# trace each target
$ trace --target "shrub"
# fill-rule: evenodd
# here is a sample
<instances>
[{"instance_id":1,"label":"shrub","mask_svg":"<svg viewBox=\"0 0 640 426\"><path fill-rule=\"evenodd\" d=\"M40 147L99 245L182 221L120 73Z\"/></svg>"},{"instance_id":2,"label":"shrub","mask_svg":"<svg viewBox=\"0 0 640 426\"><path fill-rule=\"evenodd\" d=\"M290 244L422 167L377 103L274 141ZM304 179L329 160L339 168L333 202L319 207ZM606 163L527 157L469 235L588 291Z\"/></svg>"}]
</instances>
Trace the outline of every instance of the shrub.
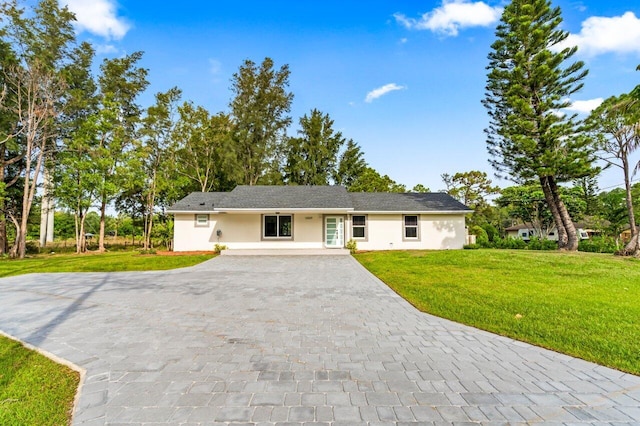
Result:
<instances>
[{"instance_id":1,"label":"shrub","mask_svg":"<svg viewBox=\"0 0 640 426\"><path fill-rule=\"evenodd\" d=\"M493 244L494 247L500 249L526 249L527 247L526 242L519 238L514 238L508 237L503 239L499 238L496 239Z\"/></svg>"},{"instance_id":2,"label":"shrub","mask_svg":"<svg viewBox=\"0 0 640 426\"><path fill-rule=\"evenodd\" d=\"M149 255L153 255L157 254L157 251L154 249L140 249L138 252L143 255L145 254Z\"/></svg>"},{"instance_id":3,"label":"shrub","mask_svg":"<svg viewBox=\"0 0 640 426\"><path fill-rule=\"evenodd\" d=\"M618 249L614 239L609 237L594 237L591 239L585 240L581 240L579 243L578 250L584 252L607 253L615 253Z\"/></svg>"},{"instance_id":4,"label":"shrub","mask_svg":"<svg viewBox=\"0 0 640 426\"><path fill-rule=\"evenodd\" d=\"M478 244L468 244L463 246L463 249L468 250L475 250L480 248L480 245Z\"/></svg>"},{"instance_id":5,"label":"shrub","mask_svg":"<svg viewBox=\"0 0 640 426\"><path fill-rule=\"evenodd\" d=\"M496 227L491 224L487 223L487 224L482 225L482 227L488 235L488 239L490 242L494 242L495 240L499 238L499 232Z\"/></svg>"},{"instance_id":6,"label":"shrub","mask_svg":"<svg viewBox=\"0 0 640 426\"><path fill-rule=\"evenodd\" d=\"M357 250L357 243L355 240L351 239L346 243L346 248L349 250L351 254L355 254Z\"/></svg>"},{"instance_id":7,"label":"shrub","mask_svg":"<svg viewBox=\"0 0 640 426\"><path fill-rule=\"evenodd\" d=\"M25 253L28 254L38 254L40 253L40 249L39 244L37 241L27 241L25 247Z\"/></svg>"},{"instance_id":8,"label":"shrub","mask_svg":"<svg viewBox=\"0 0 640 426\"><path fill-rule=\"evenodd\" d=\"M220 251L226 250L229 248L225 245L217 243L214 247L214 251L216 254L220 254L222 252Z\"/></svg>"},{"instance_id":9,"label":"shrub","mask_svg":"<svg viewBox=\"0 0 640 426\"><path fill-rule=\"evenodd\" d=\"M489 242L489 238L487 232L481 227L477 225L473 225L469 230L469 233L476 236L476 243L480 245L484 245L488 243Z\"/></svg>"}]
</instances>

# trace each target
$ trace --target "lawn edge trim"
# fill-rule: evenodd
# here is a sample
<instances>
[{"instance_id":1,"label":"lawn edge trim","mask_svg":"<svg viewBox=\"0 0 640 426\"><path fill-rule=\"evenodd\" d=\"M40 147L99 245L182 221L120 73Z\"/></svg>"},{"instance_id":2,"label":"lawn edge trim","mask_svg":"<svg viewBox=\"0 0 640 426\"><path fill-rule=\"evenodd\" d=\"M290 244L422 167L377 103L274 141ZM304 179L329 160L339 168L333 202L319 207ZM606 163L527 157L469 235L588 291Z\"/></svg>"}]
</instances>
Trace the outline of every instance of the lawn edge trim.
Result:
<instances>
[{"instance_id":1,"label":"lawn edge trim","mask_svg":"<svg viewBox=\"0 0 640 426\"><path fill-rule=\"evenodd\" d=\"M42 355L59 364L69 368L80 375L77 389L74 397L71 415L70 424L72 424L79 404L80 395L86 378L86 370L83 368L64 358L58 356L41 348L30 344L20 339L1 330L0 331L0 335L19 343L26 348Z\"/></svg>"}]
</instances>

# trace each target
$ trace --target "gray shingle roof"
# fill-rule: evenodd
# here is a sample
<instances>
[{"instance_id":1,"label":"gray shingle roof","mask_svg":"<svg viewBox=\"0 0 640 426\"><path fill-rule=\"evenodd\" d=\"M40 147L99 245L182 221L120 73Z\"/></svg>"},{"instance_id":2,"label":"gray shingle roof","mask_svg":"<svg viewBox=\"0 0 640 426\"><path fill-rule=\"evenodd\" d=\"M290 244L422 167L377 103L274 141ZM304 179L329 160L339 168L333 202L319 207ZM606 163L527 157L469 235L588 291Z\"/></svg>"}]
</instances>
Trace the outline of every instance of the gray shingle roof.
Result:
<instances>
[{"instance_id":1,"label":"gray shingle roof","mask_svg":"<svg viewBox=\"0 0 640 426\"><path fill-rule=\"evenodd\" d=\"M355 211L368 212L366 211L377 212L392 211L396 212L403 211L413 212L428 211L468 211L469 208L452 197L444 193L350 193Z\"/></svg>"},{"instance_id":2,"label":"gray shingle roof","mask_svg":"<svg viewBox=\"0 0 640 426\"><path fill-rule=\"evenodd\" d=\"M221 201L230 193L226 192L193 192L181 200L176 203L167 210L172 211L192 211L196 212L201 211L214 211L215 208L219 208Z\"/></svg>"},{"instance_id":3,"label":"gray shingle roof","mask_svg":"<svg viewBox=\"0 0 640 426\"><path fill-rule=\"evenodd\" d=\"M350 207L351 203L345 188L341 186L237 186L224 201L224 207L228 209L268 209L275 208L282 209L286 208L299 209L345 209Z\"/></svg>"},{"instance_id":4,"label":"gray shingle roof","mask_svg":"<svg viewBox=\"0 0 640 426\"><path fill-rule=\"evenodd\" d=\"M445 193L349 193L343 186L237 186L233 191L225 193L217 192L208 193L194 192L178 202L168 209L169 212L204 211L214 211L236 209L283 209L342 209L357 212L408 212L469 211L469 208Z\"/></svg>"}]
</instances>

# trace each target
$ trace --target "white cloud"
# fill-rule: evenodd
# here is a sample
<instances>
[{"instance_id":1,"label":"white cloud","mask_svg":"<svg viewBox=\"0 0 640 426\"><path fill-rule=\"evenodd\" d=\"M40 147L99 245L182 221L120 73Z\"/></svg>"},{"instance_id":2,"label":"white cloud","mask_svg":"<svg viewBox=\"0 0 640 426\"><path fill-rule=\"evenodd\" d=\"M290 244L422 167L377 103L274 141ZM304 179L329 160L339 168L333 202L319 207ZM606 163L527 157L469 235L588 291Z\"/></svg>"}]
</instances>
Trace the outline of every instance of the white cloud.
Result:
<instances>
[{"instance_id":1,"label":"white cloud","mask_svg":"<svg viewBox=\"0 0 640 426\"><path fill-rule=\"evenodd\" d=\"M370 103L374 100L390 92L400 90L406 89L406 86L400 86L394 83L390 83L375 89L371 91L366 95L365 102Z\"/></svg>"},{"instance_id":2,"label":"white cloud","mask_svg":"<svg viewBox=\"0 0 640 426\"><path fill-rule=\"evenodd\" d=\"M222 70L222 66L221 62L215 59L210 58L209 60L210 72L212 75L216 76L220 74Z\"/></svg>"},{"instance_id":3,"label":"white cloud","mask_svg":"<svg viewBox=\"0 0 640 426\"><path fill-rule=\"evenodd\" d=\"M587 19L582 23L580 34L571 34L561 45L557 46L556 51L566 47L579 46L579 52L589 56L593 56L609 52L618 53L635 53L640 54L640 19L636 17L634 13L629 11L620 16L614 17L591 17Z\"/></svg>"},{"instance_id":4,"label":"white cloud","mask_svg":"<svg viewBox=\"0 0 640 426\"><path fill-rule=\"evenodd\" d=\"M112 54L118 52L118 48L113 45L109 44L95 44L94 46L98 55Z\"/></svg>"},{"instance_id":5,"label":"white cloud","mask_svg":"<svg viewBox=\"0 0 640 426\"><path fill-rule=\"evenodd\" d=\"M442 5L435 9L422 15L419 19L409 18L402 14L398 13L394 14L395 20L409 29L428 30L448 36L457 36L460 29L470 27L491 25L498 21L502 13L502 7L491 7L482 1L474 2L467 0L443 0Z\"/></svg>"},{"instance_id":6,"label":"white cloud","mask_svg":"<svg viewBox=\"0 0 640 426\"><path fill-rule=\"evenodd\" d=\"M75 13L77 20L75 24L76 29L80 32L85 31L109 39L114 39L118 40L125 36L131 26L122 18L117 16L117 5L114 0L63 0L68 6L71 11Z\"/></svg>"},{"instance_id":7,"label":"white cloud","mask_svg":"<svg viewBox=\"0 0 640 426\"><path fill-rule=\"evenodd\" d=\"M570 106L564 109L566 110L575 112L583 114L587 114L594 110L602 104L604 100L603 98L596 98L590 100L576 101L572 102Z\"/></svg>"}]
</instances>

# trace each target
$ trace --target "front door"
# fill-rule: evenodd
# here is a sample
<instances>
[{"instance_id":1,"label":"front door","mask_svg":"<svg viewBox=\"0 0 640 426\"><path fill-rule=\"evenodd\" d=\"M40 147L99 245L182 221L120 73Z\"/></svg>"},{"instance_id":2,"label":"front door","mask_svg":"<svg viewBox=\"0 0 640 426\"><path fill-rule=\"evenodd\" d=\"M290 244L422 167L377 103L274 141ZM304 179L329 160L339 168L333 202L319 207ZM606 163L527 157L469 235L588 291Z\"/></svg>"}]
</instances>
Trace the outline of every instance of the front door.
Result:
<instances>
[{"instance_id":1,"label":"front door","mask_svg":"<svg viewBox=\"0 0 640 426\"><path fill-rule=\"evenodd\" d=\"M325 246L328 248L344 248L344 218L337 216L327 216L325 219Z\"/></svg>"}]
</instances>

